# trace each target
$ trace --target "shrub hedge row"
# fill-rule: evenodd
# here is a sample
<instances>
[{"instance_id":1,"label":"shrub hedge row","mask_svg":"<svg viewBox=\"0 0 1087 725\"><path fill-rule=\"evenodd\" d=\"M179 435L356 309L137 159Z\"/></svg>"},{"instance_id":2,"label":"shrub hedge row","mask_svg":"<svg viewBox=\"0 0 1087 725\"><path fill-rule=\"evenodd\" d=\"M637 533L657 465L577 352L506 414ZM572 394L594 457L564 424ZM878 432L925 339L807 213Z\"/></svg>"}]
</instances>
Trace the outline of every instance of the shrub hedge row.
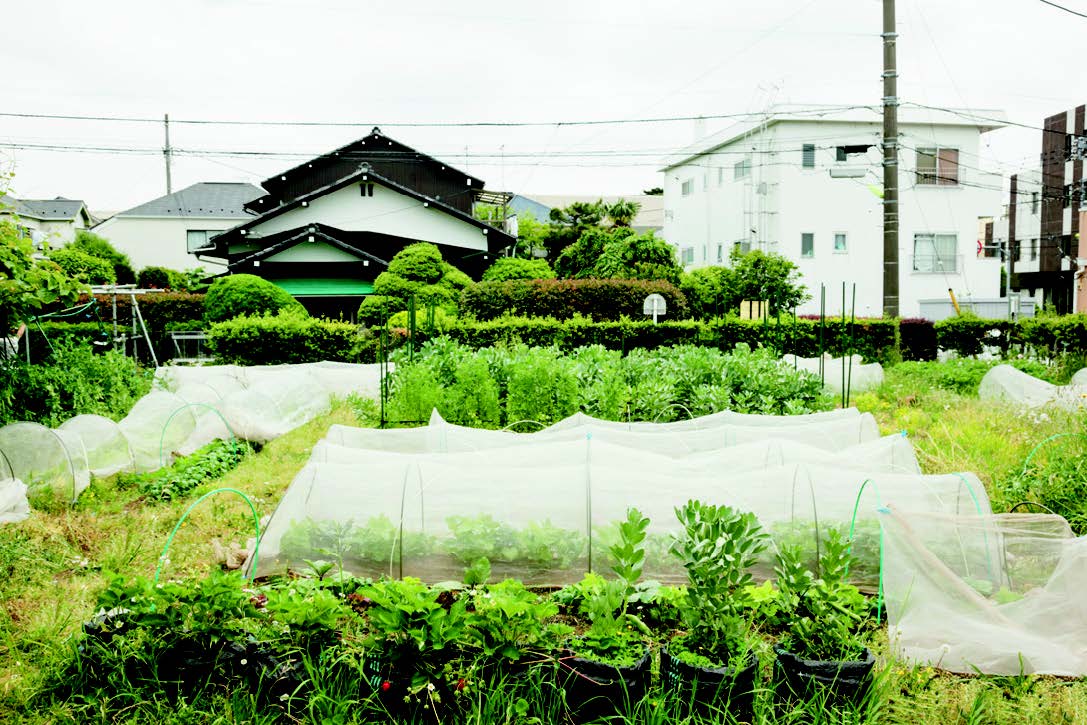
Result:
<instances>
[{"instance_id":1,"label":"shrub hedge row","mask_svg":"<svg viewBox=\"0 0 1087 725\"><path fill-rule=\"evenodd\" d=\"M351 323L304 316L287 312L276 316L240 317L211 325L208 335L208 346L222 364L261 365L311 362L325 360L354 362L359 359L359 328Z\"/></svg>"},{"instance_id":2,"label":"shrub hedge row","mask_svg":"<svg viewBox=\"0 0 1087 725\"><path fill-rule=\"evenodd\" d=\"M480 320L490 320L509 315L528 317L547 317L563 320L580 315L596 320L618 320L622 317L642 318L644 300L649 294L658 293L666 299L668 320L684 320L689 314L686 298L680 290L669 282L660 281L606 279L539 279L484 282L468 287L460 295L460 314Z\"/></svg>"}]
</instances>

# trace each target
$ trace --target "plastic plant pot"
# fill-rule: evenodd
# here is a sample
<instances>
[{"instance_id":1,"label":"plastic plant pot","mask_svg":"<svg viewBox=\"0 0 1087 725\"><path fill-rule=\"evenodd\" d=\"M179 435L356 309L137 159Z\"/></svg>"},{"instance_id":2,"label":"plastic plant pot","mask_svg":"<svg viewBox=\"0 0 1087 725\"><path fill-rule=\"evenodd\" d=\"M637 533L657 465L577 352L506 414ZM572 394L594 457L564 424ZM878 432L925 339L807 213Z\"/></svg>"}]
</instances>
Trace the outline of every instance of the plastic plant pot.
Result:
<instances>
[{"instance_id":1,"label":"plastic plant pot","mask_svg":"<svg viewBox=\"0 0 1087 725\"><path fill-rule=\"evenodd\" d=\"M663 689L677 697L680 702L689 704L693 711L702 713L727 711L740 720L751 714L758 671L758 657L750 651L742 667L705 667L688 663L672 655L665 646L661 652L660 678Z\"/></svg>"},{"instance_id":2,"label":"plastic plant pot","mask_svg":"<svg viewBox=\"0 0 1087 725\"><path fill-rule=\"evenodd\" d=\"M561 652L558 663L558 677L565 694L566 705L574 722L592 722L623 712L626 702L632 706L644 698L649 686L651 671L651 655L647 646L643 655L634 665L622 666L609 664L577 656L569 651Z\"/></svg>"},{"instance_id":3,"label":"plastic plant pot","mask_svg":"<svg viewBox=\"0 0 1087 725\"><path fill-rule=\"evenodd\" d=\"M774 647L777 657L774 668L775 678L781 685L776 689L780 696L807 699L821 691L826 693L829 702L857 704L862 701L870 689L873 681L872 672L876 659L866 647L860 660L840 661L809 660L801 658L780 647Z\"/></svg>"}]
</instances>

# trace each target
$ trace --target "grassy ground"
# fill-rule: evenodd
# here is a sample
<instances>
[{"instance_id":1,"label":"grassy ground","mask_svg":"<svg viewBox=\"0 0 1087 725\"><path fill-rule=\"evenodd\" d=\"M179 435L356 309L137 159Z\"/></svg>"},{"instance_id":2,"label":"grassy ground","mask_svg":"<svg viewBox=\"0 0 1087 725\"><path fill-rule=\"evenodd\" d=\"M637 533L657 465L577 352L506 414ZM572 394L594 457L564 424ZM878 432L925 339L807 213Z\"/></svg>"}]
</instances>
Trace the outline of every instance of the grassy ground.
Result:
<instances>
[{"instance_id":1,"label":"grassy ground","mask_svg":"<svg viewBox=\"0 0 1087 725\"><path fill-rule=\"evenodd\" d=\"M356 418L350 407L340 404L327 415L266 446L212 486L203 487L181 501L155 505L142 500L134 488L119 488L115 481L96 481L74 508L37 513L21 524L0 527L0 722L64 722L73 719L62 707L28 707L28 699L39 689L43 675L66 656L69 639L90 616L95 596L112 574L153 574L166 538L185 508L202 493L218 485L236 488L252 497L261 516L268 515L314 445L332 423L355 424ZM1051 434L1084 428L1072 415L1022 412L923 384L915 374L891 370L882 389L854 397L855 405L876 415L884 432L908 431L926 472L976 471L990 489L995 509L1013 504L1000 494L1000 483L1018 470L1033 446ZM865 721L919 725L954 723L1087 723L1087 683L1049 678L960 677L890 661L882 670L878 711ZM238 499L221 494L206 501L180 530L171 550L165 576L196 576L216 566L210 541L243 543L253 530L248 508ZM236 693L218 693L201 703L147 703L128 715L131 722L257 722L269 717ZM489 712L480 722L525 722ZM301 714L299 722L315 719Z\"/></svg>"}]
</instances>

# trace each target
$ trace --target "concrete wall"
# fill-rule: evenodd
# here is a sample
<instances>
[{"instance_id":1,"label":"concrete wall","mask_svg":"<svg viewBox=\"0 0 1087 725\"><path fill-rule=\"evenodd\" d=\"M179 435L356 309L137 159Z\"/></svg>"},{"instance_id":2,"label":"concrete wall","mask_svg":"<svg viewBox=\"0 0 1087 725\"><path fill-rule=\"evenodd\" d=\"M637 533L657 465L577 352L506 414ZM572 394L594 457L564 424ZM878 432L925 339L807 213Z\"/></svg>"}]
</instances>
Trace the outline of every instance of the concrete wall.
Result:
<instances>
[{"instance_id":1,"label":"concrete wall","mask_svg":"<svg viewBox=\"0 0 1087 725\"><path fill-rule=\"evenodd\" d=\"M841 284L847 282L849 296L856 282L856 315L879 316L882 312L882 171L879 148L880 126L874 122L782 121L665 172L665 238L694 259L688 267L727 262L730 249L737 243L786 256L798 264L812 298L798 312L818 313L820 284L828 285L828 312L841 309ZM976 170L980 132L972 126L902 124L900 168L900 311L903 317L920 315L919 300L945 296L950 287L961 297L996 298L999 292L999 259L977 257L978 217L990 215L1000 202L1000 178ZM916 185L916 148L934 146L960 149L959 185L952 186ZM915 234L956 234L955 270L932 273L913 269ZM867 152L836 160L837 145L871 145ZM802 167L802 145L814 145L814 168ZM814 234L812 256L801 256L803 233ZM846 250L834 250L835 234L846 234ZM745 177L737 178L737 163L750 165ZM690 182L690 193L683 195L683 182Z\"/></svg>"}]
</instances>

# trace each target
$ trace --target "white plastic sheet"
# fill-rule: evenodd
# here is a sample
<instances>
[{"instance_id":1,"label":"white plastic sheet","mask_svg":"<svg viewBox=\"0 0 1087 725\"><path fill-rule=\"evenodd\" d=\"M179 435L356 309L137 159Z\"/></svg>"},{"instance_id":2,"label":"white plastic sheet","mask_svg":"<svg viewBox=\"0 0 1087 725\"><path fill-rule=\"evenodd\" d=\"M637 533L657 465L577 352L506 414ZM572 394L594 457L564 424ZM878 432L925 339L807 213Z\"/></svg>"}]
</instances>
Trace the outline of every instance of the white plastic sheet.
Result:
<instances>
[{"instance_id":1,"label":"white plastic sheet","mask_svg":"<svg viewBox=\"0 0 1087 725\"><path fill-rule=\"evenodd\" d=\"M824 390L834 394L841 394L846 387L853 392L863 392L877 388L884 381L884 371L879 363L864 364L861 355L834 358L827 353L822 359ZM818 375L820 371L820 358L802 358L791 355L786 355L781 359L785 365Z\"/></svg>"},{"instance_id":2,"label":"white plastic sheet","mask_svg":"<svg viewBox=\"0 0 1087 725\"><path fill-rule=\"evenodd\" d=\"M1002 401L1030 408L1034 408L1049 405L1070 409L1087 406L1087 385L1077 383L1077 377L1073 378L1072 384L1065 386L1058 386L1025 373L1010 365L997 365L987 372L980 382L978 394L982 400Z\"/></svg>"}]
</instances>

